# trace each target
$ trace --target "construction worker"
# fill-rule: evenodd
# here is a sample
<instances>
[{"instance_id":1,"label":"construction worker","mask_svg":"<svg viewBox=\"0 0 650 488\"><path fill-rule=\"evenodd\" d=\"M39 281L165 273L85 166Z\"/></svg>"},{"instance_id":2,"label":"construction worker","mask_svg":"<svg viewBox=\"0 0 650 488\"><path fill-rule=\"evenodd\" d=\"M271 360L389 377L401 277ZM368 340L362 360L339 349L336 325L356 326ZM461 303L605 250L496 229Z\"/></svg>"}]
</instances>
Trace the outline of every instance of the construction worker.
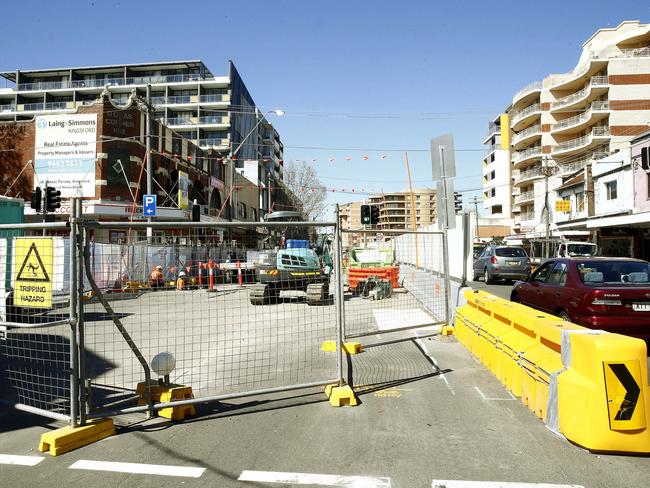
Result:
<instances>
[{"instance_id":1,"label":"construction worker","mask_svg":"<svg viewBox=\"0 0 650 488\"><path fill-rule=\"evenodd\" d=\"M185 289L186 281L185 277L186 273L182 270L179 274L176 285L176 289L181 291Z\"/></svg>"},{"instance_id":2,"label":"construction worker","mask_svg":"<svg viewBox=\"0 0 650 488\"><path fill-rule=\"evenodd\" d=\"M163 270L162 266L155 266L150 274L150 278L149 282L152 289L158 289L164 287L164 281Z\"/></svg>"}]
</instances>

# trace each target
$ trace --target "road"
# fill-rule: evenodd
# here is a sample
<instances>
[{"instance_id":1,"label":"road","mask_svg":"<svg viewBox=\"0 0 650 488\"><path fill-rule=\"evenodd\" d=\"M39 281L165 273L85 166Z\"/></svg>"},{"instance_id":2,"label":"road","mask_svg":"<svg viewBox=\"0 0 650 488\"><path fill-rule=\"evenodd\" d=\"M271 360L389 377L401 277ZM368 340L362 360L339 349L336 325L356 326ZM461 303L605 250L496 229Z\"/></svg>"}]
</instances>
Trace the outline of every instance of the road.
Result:
<instances>
[{"instance_id":1,"label":"road","mask_svg":"<svg viewBox=\"0 0 650 488\"><path fill-rule=\"evenodd\" d=\"M501 281L497 283L493 284L486 285L483 281L469 281L469 286L475 289L484 290L493 294L496 296L509 300L511 291L513 286L512 282L506 281Z\"/></svg>"},{"instance_id":2,"label":"road","mask_svg":"<svg viewBox=\"0 0 650 488\"><path fill-rule=\"evenodd\" d=\"M0 413L0 457L3 485L17 487L56 482L63 486L124 487L174 486L219 487L320 485L358 487L430 487L433 481L446 479L579 485L591 488L618 486L645 486L650 475L650 465L645 458L589 454L552 433L452 338L435 335L436 328L363 336L364 353L346 358L346 376L357 392L361 403L358 407L332 408L319 388L199 405L196 417L174 425L163 419L146 420L139 413L116 417L118 435L54 459L36 452L39 435L61 424L8 409ZM285 296L281 304L258 307L249 305L245 291L225 287L212 296L203 291L155 293L143 300L132 299L112 303L137 340L149 354L174 345L178 360L176 380L195 384L197 394L324 377L333 372L333 355L321 352L315 344L331 336L332 306L308 307L296 297ZM88 343L98 357L96 377L129 385L141 375L123 343L114 340L114 329L95 305L89 304L86 327L91 330ZM392 321L411 313L416 302L407 294L376 302L346 296L347 312L357 318L383 317L374 310L393 311ZM492 293L507 293L508 285L490 285ZM220 325L215 330L199 326L216 320ZM20 460L33 466L5 463Z\"/></svg>"}]
</instances>

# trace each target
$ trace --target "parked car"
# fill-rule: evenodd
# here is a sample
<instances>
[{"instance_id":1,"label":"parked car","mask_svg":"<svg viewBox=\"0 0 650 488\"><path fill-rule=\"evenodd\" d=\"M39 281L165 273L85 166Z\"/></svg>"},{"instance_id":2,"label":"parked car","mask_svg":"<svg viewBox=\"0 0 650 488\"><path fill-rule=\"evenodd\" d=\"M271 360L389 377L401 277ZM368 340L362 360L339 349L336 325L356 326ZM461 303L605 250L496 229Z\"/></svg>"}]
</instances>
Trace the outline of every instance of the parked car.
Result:
<instances>
[{"instance_id":1,"label":"parked car","mask_svg":"<svg viewBox=\"0 0 650 488\"><path fill-rule=\"evenodd\" d=\"M474 279L477 280L482 276L486 284L492 283L498 279L522 280L527 278L530 274L531 266L530 260L524 249L520 247L496 245L488 245L474 262L473 265Z\"/></svg>"},{"instance_id":2,"label":"parked car","mask_svg":"<svg viewBox=\"0 0 650 488\"><path fill-rule=\"evenodd\" d=\"M563 319L586 327L614 332L650 340L650 263L639 259L590 257L588 258L559 258L546 261L525 281L516 283L511 293L511 300L558 316Z\"/></svg>"}]
</instances>

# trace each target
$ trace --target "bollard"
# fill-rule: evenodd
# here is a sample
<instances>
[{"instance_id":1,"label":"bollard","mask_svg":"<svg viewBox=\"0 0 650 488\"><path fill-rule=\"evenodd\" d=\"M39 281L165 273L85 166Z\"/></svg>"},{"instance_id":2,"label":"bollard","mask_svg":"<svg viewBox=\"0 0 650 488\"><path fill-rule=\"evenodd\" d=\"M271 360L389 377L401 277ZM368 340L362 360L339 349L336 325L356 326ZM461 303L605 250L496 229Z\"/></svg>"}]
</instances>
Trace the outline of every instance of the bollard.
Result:
<instances>
[{"instance_id":1,"label":"bollard","mask_svg":"<svg viewBox=\"0 0 650 488\"><path fill-rule=\"evenodd\" d=\"M214 286L214 282L213 265L212 259L210 259L209 262L208 267L209 265L209 290L213 290Z\"/></svg>"},{"instance_id":2,"label":"bollard","mask_svg":"<svg viewBox=\"0 0 650 488\"><path fill-rule=\"evenodd\" d=\"M198 282L199 288L202 288L203 283L202 282L202 274L203 264L204 263L200 262L198 264Z\"/></svg>"},{"instance_id":3,"label":"bollard","mask_svg":"<svg viewBox=\"0 0 650 488\"><path fill-rule=\"evenodd\" d=\"M237 261L236 264L238 276L238 281L240 289L243 285L243 280L240 261Z\"/></svg>"}]
</instances>

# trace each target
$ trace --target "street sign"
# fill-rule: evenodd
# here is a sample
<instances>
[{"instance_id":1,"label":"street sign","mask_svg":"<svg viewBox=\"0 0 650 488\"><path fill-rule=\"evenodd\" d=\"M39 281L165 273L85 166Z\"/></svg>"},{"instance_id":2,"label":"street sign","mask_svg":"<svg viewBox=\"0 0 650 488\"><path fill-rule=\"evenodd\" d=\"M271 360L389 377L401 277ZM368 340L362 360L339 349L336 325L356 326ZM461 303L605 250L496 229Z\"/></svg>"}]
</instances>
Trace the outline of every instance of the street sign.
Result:
<instances>
[{"instance_id":1,"label":"street sign","mask_svg":"<svg viewBox=\"0 0 650 488\"><path fill-rule=\"evenodd\" d=\"M431 155L433 180L439 180L443 178L451 178L456 176L454 147L453 136L452 134L444 134L444 135L431 139Z\"/></svg>"},{"instance_id":2,"label":"street sign","mask_svg":"<svg viewBox=\"0 0 650 488\"><path fill-rule=\"evenodd\" d=\"M555 207L556 211L561 212L570 212L571 210L571 204L570 200L556 200L555 205Z\"/></svg>"},{"instance_id":3,"label":"street sign","mask_svg":"<svg viewBox=\"0 0 650 488\"><path fill-rule=\"evenodd\" d=\"M54 245L52 238L16 238L14 269L15 274L14 293L14 305L33 308L52 308L53 261Z\"/></svg>"},{"instance_id":4,"label":"street sign","mask_svg":"<svg viewBox=\"0 0 650 488\"><path fill-rule=\"evenodd\" d=\"M643 396L640 389L642 378L638 361L634 360L603 362L608 409L611 429L623 431L641 429L645 427Z\"/></svg>"},{"instance_id":5,"label":"street sign","mask_svg":"<svg viewBox=\"0 0 650 488\"><path fill-rule=\"evenodd\" d=\"M442 230L445 222L447 223L447 229L456 229L456 217L454 197L454 188L452 179L444 179L444 189L443 186L443 181L437 181L437 189L436 193L437 203L437 215L438 229Z\"/></svg>"},{"instance_id":6,"label":"street sign","mask_svg":"<svg viewBox=\"0 0 650 488\"><path fill-rule=\"evenodd\" d=\"M155 217L157 210L157 195L143 195L143 215L146 217Z\"/></svg>"}]
</instances>

